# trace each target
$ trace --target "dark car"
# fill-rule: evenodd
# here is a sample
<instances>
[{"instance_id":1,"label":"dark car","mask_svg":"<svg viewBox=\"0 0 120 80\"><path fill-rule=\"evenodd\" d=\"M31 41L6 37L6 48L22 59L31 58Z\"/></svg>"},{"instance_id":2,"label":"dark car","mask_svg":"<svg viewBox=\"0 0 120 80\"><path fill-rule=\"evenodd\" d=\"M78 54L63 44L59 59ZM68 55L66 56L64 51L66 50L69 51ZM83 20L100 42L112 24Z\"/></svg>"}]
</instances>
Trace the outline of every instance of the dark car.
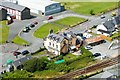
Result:
<instances>
[{"instance_id":1,"label":"dark car","mask_svg":"<svg viewBox=\"0 0 120 80\"><path fill-rule=\"evenodd\" d=\"M53 16L49 16L48 19L48 20L53 19Z\"/></svg>"},{"instance_id":2,"label":"dark car","mask_svg":"<svg viewBox=\"0 0 120 80\"><path fill-rule=\"evenodd\" d=\"M20 54L25 55L29 53L31 53L27 50L24 51Z\"/></svg>"},{"instance_id":3,"label":"dark car","mask_svg":"<svg viewBox=\"0 0 120 80\"><path fill-rule=\"evenodd\" d=\"M14 52L13 55L16 56L21 54L21 52Z\"/></svg>"},{"instance_id":4,"label":"dark car","mask_svg":"<svg viewBox=\"0 0 120 80\"><path fill-rule=\"evenodd\" d=\"M32 28L36 26L34 24L30 24L31 29Z\"/></svg>"},{"instance_id":5,"label":"dark car","mask_svg":"<svg viewBox=\"0 0 120 80\"><path fill-rule=\"evenodd\" d=\"M37 25L39 23L36 21L34 21L33 24Z\"/></svg>"},{"instance_id":6,"label":"dark car","mask_svg":"<svg viewBox=\"0 0 120 80\"><path fill-rule=\"evenodd\" d=\"M28 26L24 28L28 29L26 30L30 30L32 29Z\"/></svg>"},{"instance_id":7,"label":"dark car","mask_svg":"<svg viewBox=\"0 0 120 80\"><path fill-rule=\"evenodd\" d=\"M85 49L90 50L93 48L90 46L85 46Z\"/></svg>"},{"instance_id":8,"label":"dark car","mask_svg":"<svg viewBox=\"0 0 120 80\"><path fill-rule=\"evenodd\" d=\"M101 56L101 54L100 53L96 53L92 55L96 57Z\"/></svg>"}]
</instances>

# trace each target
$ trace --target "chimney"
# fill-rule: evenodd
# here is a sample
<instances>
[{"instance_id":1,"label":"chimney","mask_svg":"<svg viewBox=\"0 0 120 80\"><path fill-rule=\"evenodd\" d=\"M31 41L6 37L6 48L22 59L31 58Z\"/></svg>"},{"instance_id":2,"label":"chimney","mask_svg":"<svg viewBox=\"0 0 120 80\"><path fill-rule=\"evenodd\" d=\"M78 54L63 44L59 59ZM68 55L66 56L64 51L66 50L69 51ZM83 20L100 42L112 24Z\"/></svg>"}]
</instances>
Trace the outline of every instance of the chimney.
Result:
<instances>
[{"instance_id":1,"label":"chimney","mask_svg":"<svg viewBox=\"0 0 120 80\"><path fill-rule=\"evenodd\" d=\"M50 32L51 35L53 33L53 29L51 29Z\"/></svg>"}]
</instances>

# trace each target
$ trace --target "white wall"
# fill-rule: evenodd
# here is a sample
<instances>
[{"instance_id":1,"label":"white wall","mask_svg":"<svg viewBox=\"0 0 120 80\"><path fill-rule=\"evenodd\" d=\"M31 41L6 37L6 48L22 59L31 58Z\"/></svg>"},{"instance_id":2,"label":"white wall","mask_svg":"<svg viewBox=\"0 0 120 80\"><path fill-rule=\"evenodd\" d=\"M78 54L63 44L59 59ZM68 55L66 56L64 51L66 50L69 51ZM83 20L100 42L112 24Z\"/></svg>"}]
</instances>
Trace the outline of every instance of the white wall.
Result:
<instances>
[{"instance_id":1,"label":"white wall","mask_svg":"<svg viewBox=\"0 0 120 80\"><path fill-rule=\"evenodd\" d=\"M54 41L47 38L46 41L44 41L44 45L45 47L49 52L51 52L57 55L60 55L61 46L60 46L60 43L57 43L56 41ZM57 49L57 50L51 49L48 46L52 47L53 48ZM51 45L48 44L51 42ZM58 45L58 48L55 46ZM54 47L53 47L53 44L54 44ZM57 51L57 50L59 50Z\"/></svg>"}]
</instances>

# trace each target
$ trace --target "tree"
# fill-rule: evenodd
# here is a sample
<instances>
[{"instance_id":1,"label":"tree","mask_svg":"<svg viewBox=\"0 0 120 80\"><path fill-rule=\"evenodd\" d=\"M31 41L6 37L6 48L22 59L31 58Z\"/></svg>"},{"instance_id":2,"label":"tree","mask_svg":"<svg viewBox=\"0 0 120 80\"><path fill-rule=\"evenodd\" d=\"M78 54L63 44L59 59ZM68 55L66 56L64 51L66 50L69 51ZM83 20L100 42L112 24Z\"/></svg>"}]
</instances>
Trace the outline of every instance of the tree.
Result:
<instances>
[{"instance_id":1,"label":"tree","mask_svg":"<svg viewBox=\"0 0 120 80\"><path fill-rule=\"evenodd\" d=\"M90 12L91 15L95 15L94 10L91 9Z\"/></svg>"},{"instance_id":2,"label":"tree","mask_svg":"<svg viewBox=\"0 0 120 80\"><path fill-rule=\"evenodd\" d=\"M41 71L44 70L47 64L48 60L44 58L38 59L39 58L34 58L30 60L29 60L25 63L23 65L23 69L27 70L29 72Z\"/></svg>"}]
</instances>

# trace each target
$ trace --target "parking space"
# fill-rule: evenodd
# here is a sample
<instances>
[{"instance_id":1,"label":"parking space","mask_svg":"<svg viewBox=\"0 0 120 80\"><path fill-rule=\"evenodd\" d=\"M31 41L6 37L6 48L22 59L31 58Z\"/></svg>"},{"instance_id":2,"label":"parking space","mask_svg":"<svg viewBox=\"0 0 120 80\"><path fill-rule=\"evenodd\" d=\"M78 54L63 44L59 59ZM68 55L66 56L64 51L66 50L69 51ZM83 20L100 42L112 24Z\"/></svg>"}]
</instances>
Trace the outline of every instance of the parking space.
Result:
<instances>
[{"instance_id":1,"label":"parking space","mask_svg":"<svg viewBox=\"0 0 120 80\"><path fill-rule=\"evenodd\" d=\"M11 43L7 43L7 44L0 45L0 53L1 51L0 56L1 57L3 58L0 58L2 62L3 63L0 63L1 64L5 64L7 61L8 60L16 60L17 59L13 54L14 52L25 47L21 46L19 46ZM19 58L21 57L23 56L19 56Z\"/></svg>"},{"instance_id":2,"label":"parking space","mask_svg":"<svg viewBox=\"0 0 120 80\"><path fill-rule=\"evenodd\" d=\"M101 53L101 56L104 56L105 55L109 57L114 57L118 55L119 54L118 50L119 52L120 48L118 49L113 50L109 49L108 48L109 44L110 46L110 42L106 41L106 43L104 43L94 46L93 47L90 51L94 54L95 53Z\"/></svg>"}]
</instances>

